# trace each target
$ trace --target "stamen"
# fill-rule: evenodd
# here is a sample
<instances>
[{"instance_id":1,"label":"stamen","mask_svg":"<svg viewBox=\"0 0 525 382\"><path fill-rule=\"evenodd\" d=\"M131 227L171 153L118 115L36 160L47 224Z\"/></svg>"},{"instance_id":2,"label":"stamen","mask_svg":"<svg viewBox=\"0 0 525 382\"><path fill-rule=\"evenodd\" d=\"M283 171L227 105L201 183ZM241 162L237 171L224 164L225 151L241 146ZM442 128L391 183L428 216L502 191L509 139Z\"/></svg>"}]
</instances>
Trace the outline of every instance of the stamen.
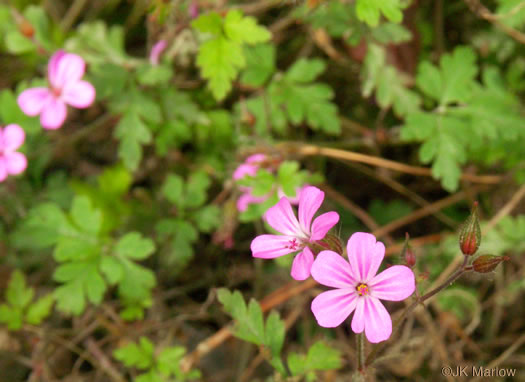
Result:
<instances>
[{"instance_id":1,"label":"stamen","mask_svg":"<svg viewBox=\"0 0 525 382\"><path fill-rule=\"evenodd\" d=\"M285 247L293 250L295 250L294 251L298 249L299 245L296 238L293 239L288 242L289 244Z\"/></svg>"},{"instance_id":2,"label":"stamen","mask_svg":"<svg viewBox=\"0 0 525 382\"><path fill-rule=\"evenodd\" d=\"M367 285L362 283L357 286L356 285L356 290L359 295L362 296L367 295L369 294L369 290Z\"/></svg>"}]
</instances>

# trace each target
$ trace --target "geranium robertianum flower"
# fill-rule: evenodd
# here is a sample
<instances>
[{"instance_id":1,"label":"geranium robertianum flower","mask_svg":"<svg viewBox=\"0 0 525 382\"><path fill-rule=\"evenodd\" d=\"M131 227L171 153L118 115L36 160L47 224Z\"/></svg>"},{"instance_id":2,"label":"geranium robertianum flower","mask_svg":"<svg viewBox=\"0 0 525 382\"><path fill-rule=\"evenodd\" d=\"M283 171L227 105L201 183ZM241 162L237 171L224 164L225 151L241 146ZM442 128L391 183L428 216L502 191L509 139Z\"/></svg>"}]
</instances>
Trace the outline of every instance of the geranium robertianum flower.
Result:
<instances>
[{"instance_id":1,"label":"geranium robertianum flower","mask_svg":"<svg viewBox=\"0 0 525 382\"><path fill-rule=\"evenodd\" d=\"M265 219L272 228L281 233L281 235L261 235L256 237L251 244L252 256L260 258L271 259L295 252L299 252L294 259L290 275L297 280L303 280L309 277L310 269L314 259L314 255L308 245L324 238L327 233L339 220L339 215L335 212L328 212L321 215L312 221L314 215L320 207L324 199L324 192L313 186L309 186L302 191L300 196L298 212L299 219L297 219L288 199L284 197L266 212Z\"/></svg>"},{"instance_id":2,"label":"geranium robertianum flower","mask_svg":"<svg viewBox=\"0 0 525 382\"><path fill-rule=\"evenodd\" d=\"M67 112L67 104L76 108L87 108L92 104L95 98L95 89L89 82L81 80L84 74L85 68L85 62L80 56L59 50L51 58L48 65L48 76L49 88L43 87L38 87L27 89L20 94L17 101L19 106L26 115L33 116L40 115L40 121L42 126L47 129L56 129L62 126L66 118Z\"/></svg>"},{"instance_id":3,"label":"geranium robertianum flower","mask_svg":"<svg viewBox=\"0 0 525 382\"><path fill-rule=\"evenodd\" d=\"M354 311L351 327L356 334L364 331L368 340L373 343L381 342L389 338L392 332L392 322L389 314L380 300L399 301L403 300L410 296L415 290L415 280L413 272L407 267L402 265L394 265L376 275L385 253L385 247L383 243L377 242L375 236L367 233L357 232L350 237L347 245L348 263L343 257L332 251L321 251L312 266L311 272L314 279L321 284L332 287L337 289L321 293L312 302L311 308L320 326L327 327L337 327Z\"/></svg>"},{"instance_id":4,"label":"geranium robertianum flower","mask_svg":"<svg viewBox=\"0 0 525 382\"><path fill-rule=\"evenodd\" d=\"M15 124L9 124L3 129L0 128L0 182L4 181L8 175L16 175L21 173L27 168L27 159L23 154L16 151L23 143L25 139L25 132L21 127Z\"/></svg>"}]
</instances>

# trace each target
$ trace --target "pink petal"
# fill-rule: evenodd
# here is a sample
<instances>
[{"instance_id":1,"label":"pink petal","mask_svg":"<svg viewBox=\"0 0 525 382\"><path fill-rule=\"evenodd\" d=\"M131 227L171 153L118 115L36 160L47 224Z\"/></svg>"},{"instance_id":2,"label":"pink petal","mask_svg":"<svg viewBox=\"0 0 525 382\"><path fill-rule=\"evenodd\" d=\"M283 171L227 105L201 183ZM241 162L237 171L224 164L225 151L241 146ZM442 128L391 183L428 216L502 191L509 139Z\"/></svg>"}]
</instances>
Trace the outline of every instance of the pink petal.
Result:
<instances>
[{"instance_id":1,"label":"pink petal","mask_svg":"<svg viewBox=\"0 0 525 382\"><path fill-rule=\"evenodd\" d=\"M37 87L35 88L31 88L24 91L18 96L17 101L18 105L25 114L29 116L35 116L41 113L48 100L51 95L49 89L41 87Z\"/></svg>"},{"instance_id":2,"label":"pink petal","mask_svg":"<svg viewBox=\"0 0 525 382\"><path fill-rule=\"evenodd\" d=\"M158 42L154 44L151 50L149 58L151 64L154 65L158 65L160 56L161 54L165 49L167 45L166 41L164 40L159 40Z\"/></svg>"},{"instance_id":3,"label":"pink petal","mask_svg":"<svg viewBox=\"0 0 525 382\"><path fill-rule=\"evenodd\" d=\"M366 283L375 276L380 265L384 257L385 251L385 247L383 243L377 242L375 236L369 233L355 232L350 238L347 244L347 251L348 257L352 270L352 274L357 281Z\"/></svg>"},{"instance_id":4,"label":"pink petal","mask_svg":"<svg viewBox=\"0 0 525 382\"><path fill-rule=\"evenodd\" d=\"M338 223L339 217L338 213L334 212L327 212L317 217L313 222L311 229L311 233L310 240L314 241L323 239L328 232L332 227Z\"/></svg>"},{"instance_id":5,"label":"pink petal","mask_svg":"<svg viewBox=\"0 0 525 382\"><path fill-rule=\"evenodd\" d=\"M268 198L268 196L256 197L251 194L251 190L249 188L248 191L241 195L237 201L237 209L241 212L247 211L246 210L250 204L259 204L265 202Z\"/></svg>"},{"instance_id":6,"label":"pink petal","mask_svg":"<svg viewBox=\"0 0 525 382\"><path fill-rule=\"evenodd\" d=\"M61 99L66 103L74 107L79 108L87 108L94 102L96 93L94 88L89 82L85 81L79 81L67 84L63 89L61 95Z\"/></svg>"},{"instance_id":7,"label":"pink petal","mask_svg":"<svg viewBox=\"0 0 525 382\"><path fill-rule=\"evenodd\" d=\"M352 331L355 333L362 333L364 329L365 325L365 302L366 298L360 297L356 295L357 297L356 307L355 310L351 325Z\"/></svg>"},{"instance_id":8,"label":"pink petal","mask_svg":"<svg viewBox=\"0 0 525 382\"><path fill-rule=\"evenodd\" d=\"M277 231L285 235L300 237L306 236L300 231L299 224L289 201L285 198L281 198L277 204L268 209L265 215L265 219L270 226Z\"/></svg>"},{"instance_id":9,"label":"pink petal","mask_svg":"<svg viewBox=\"0 0 525 382\"><path fill-rule=\"evenodd\" d=\"M408 267L401 265L395 265L388 268L374 277L368 284L370 288L372 296L379 299L393 301L401 301L412 295L415 289L415 280L414 273Z\"/></svg>"},{"instance_id":10,"label":"pink petal","mask_svg":"<svg viewBox=\"0 0 525 382\"><path fill-rule=\"evenodd\" d=\"M365 315L364 319L365 323L365 334L368 340L372 343L376 343L387 340L391 336L392 330L392 323L390 315L382 303L377 299L373 297L364 298L365 304Z\"/></svg>"},{"instance_id":11,"label":"pink petal","mask_svg":"<svg viewBox=\"0 0 525 382\"><path fill-rule=\"evenodd\" d=\"M299 204L299 209L298 213L300 226L305 233L309 234L310 230L311 222L314 215L317 211L321 205L324 199L324 192L317 188L312 186L306 188L301 192Z\"/></svg>"},{"instance_id":12,"label":"pink petal","mask_svg":"<svg viewBox=\"0 0 525 382\"><path fill-rule=\"evenodd\" d=\"M322 251L317 256L311 268L312 277L320 284L336 288L355 288L355 281L351 275L351 268L348 262L343 257L332 251Z\"/></svg>"},{"instance_id":13,"label":"pink petal","mask_svg":"<svg viewBox=\"0 0 525 382\"><path fill-rule=\"evenodd\" d=\"M244 164L239 165L235 171L233 175L233 179L236 180L242 179L246 176L255 176L257 172L258 168L258 166L242 163Z\"/></svg>"},{"instance_id":14,"label":"pink petal","mask_svg":"<svg viewBox=\"0 0 525 382\"><path fill-rule=\"evenodd\" d=\"M26 169L27 165L27 160L25 156L21 153L17 152L12 152L4 156L4 161L7 172L10 174L16 175L22 173Z\"/></svg>"},{"instance_id":15,"label":"pink petal","mask_svg":"<svg viewBox=\"0 0 525 382\"><path fill-rule=\"evenodd\" d=\"M6 179L8 174L7 171L4 158L0 157L0 182L2 182Z\"/></svg>"},{"instance_id":16,"label":"pink petal","mask_svg":"<svg viewBox=\"0 0 525 382\"><path fill-rule=\"evenodd\" d=\"M314 256L312 252L309 247L305 247L302 252L295 256L292 266L291 271L291 276L296 280L301 281L306 279L310 276L310 272L312 265L314 261Z\"/></svg>"},{"instance_id":17,"label":"pink petal","mask_svg":"<svg viewBox=\"0 0 525 382\"><path fill-rule=\"evenodd\" d=\"M312 302L311 309L319 325L323 327L335 327L341 324L352 312L355 308L358 300L357 295L353 292L346 289L336 289L330 291L324 292L317 296Z\"/></svg>"},{"instance_id":18,"label":"pink petal","mask_svg":"<svg viewBox=\"0 0 525 382\"><path fill-rule=\"evenodd\" d=\"M264 154L254 154L246 158L245 163L251 164L255 164L259 165L260 163L265 161L267 158L268 157Z\"/></svg>"},{"instance_id":19,"label":"pink petal","mask_svg":"<svg viewBox=\"0 0 525 382\"><path fill-rule=\"evenodd\" d=\"M253 257L269 259L279 257L291 253L298 251L301 248L289 248L292 246L291 244L295 238L294 237L275 235L258 235L251 243L251 249Z\"/></svg>"},{"instance_id":20,"label":"pink petal","mask_svg":"<svg viewBox=\"0 0 525 382\"><path fill-rule=\"evenodd\" d=\"M67 111L65 103L61 100L54 98L50 98L48 102L43 109L40 117L40 121L43 127L47 129L57 129L62 126L64 122L66 117Z\"/></svg>"},{"instance_id":21,"label":"pink petal","mask_svg":"<svg viewBox=\"0 0 525 382\"><path fill-rule=\"evenodd\" d=\"M19 148L23 143L25 139L25 133L23 129L19 125L13 124L9 124L4 128L2 136L2 142L3 150L7 152L12 152Z\"/></svg>"},{"instance_id":22,"label":"pink petal","mask_svg":"<svg viewBox=\"0 0 525 382\"><path fill-rule=\"evenodd\" d=\"M85 69L85 63L82 57L75 54L67 53L61 50L60 50L54 54L50 60L48 67L48 76L50 84L55 88L61 89L69 83L76 82L80 80L83 77Z\"/></svg>"}]
</instances>

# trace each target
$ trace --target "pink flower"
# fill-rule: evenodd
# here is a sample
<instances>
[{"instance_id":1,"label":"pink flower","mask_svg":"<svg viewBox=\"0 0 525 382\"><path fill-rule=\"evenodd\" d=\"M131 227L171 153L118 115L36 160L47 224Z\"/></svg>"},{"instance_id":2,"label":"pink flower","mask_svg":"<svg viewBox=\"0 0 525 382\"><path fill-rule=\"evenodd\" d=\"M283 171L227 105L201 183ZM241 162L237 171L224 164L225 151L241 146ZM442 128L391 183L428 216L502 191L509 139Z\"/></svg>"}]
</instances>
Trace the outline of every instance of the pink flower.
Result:
<instances>
[{"instance_id":1,"label":"pink flower","mask_svg":"<svg viewBox=\"0 0 525 382\"><path fill-rule=\"evenodd\" d=\"M360 333L364 330L368 340L374 344L388 339L392 332L392 322L389 314L380 300L397 301L403 300L410 296L415 290L415 280L413 272L407 267L402 265L394 265L376 275L385 253L385 245L377 240L372 234L357 232L352 235L347 243L348 263L343 257L332 251L321 251L312 266L311 273L313 278L319 283L336 289L321 293L312 301L311 308L320 326L327 327L335 327L339 325L355 310L351 326L354 333Z\"/></svg>"},{"instance_id":2,"label":"pink flower","mask_svg":"<svg viewBox=\"0 0 525 382\"><path fill-rule=\"evenodd\" d=\"M8 175L16 175L21 173L27 168L27 159L23 154L16 151L23 143L25 139L25 132L21 127L15 124L11 124L2 129L0 127L0 182L4 181Z\"/></svg>"},{"instance_id":3,"label":"pink flower","mask_svg":"<svg viewBox=\"0 0 525 382\"><path fill-rule=\"evenodd\" d=\"M265 217L268 224L283 235L261 235L256 237L251 244L252 255L255 257L269 259L300 251L299 254L295 256L290 275L297 280L304 280L309 277L314 257L312 252L308 245L324 238L326 234L339 220L339 215L335 212L328 212L321 215L312 221L314 215L320 207L324 199L324 192L315 187L309 186L303 190L300 196L298 215L300 220L297 220L289 200L284 197L266 212Z\"/></svg>"},{"instance_id":4,"label":"pink flower","mask_svg":"<svg viewBox=\"0 0 525 382\"><path fill-rule=\"evenodd\" d=\"M85 62L80 56L59 50L51 58L48 65L48 76L49 88L41 87L31 88L24 91L18 96L18 105L26 115L33 116L40 115L40 121L42 126L47 129L56 129L62 126L66 118L67 112L67 104L76 108L87 108L92 104L95 98L95 88L89 83L80 79L84 76L85 66Z\"/></svg>"},{"instance_id":5,"label":"pink flower","mask_svg":"<svg viewBox=\"0 0 525 382\"><path fill-rule=\"evenodd\" d=\"M167 44L165 40L159 40L158 42L154 44L151 50L149 58L151 64L154 65L158 65L159 63L160 56L167 46Z\"/></svg>"}]
</instances>

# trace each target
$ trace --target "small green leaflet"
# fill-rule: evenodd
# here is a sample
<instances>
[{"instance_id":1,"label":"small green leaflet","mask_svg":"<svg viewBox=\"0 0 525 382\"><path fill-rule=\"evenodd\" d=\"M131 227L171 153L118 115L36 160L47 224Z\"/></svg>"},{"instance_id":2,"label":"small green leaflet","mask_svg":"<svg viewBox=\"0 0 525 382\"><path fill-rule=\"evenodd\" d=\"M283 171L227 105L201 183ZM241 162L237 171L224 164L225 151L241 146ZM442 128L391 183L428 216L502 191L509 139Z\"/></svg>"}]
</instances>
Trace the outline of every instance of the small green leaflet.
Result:
<instances>
[{"instance_id":1,"label":"small green leaflet","mask_svg":"<svg viewBox=\"0 0 525 382\"><path fill-rule=\"evenodd\" d=\"M392 107L396 115L402 117L419 109L420 101L418 94L407 88L407 78L395 68L386 64L386 53L383 47L375 44L369 44L362 72L363 83L362 84L362 92L364 97L369 97L375 89L376 97L378 103L381 108L387 108Z\"/></svg>"},{"instance_id":2,"label":"small green leaflet","mask_svg":"<svg viewBox=\"0 0 525 382\"><path fill-rule=\"evenodd\" d=\"M389 20L396 23L401 23L403 15L401 10L402 8L401 0L356 0L356 12L358 19L374 27L378 25L381 13Z\"/></svg>"},{"instance_id":3,"label":"small green leaflet","mask_svg":"<svg viewBox=\"0 0 525 382\"><path fill-rule=\"evenodd\" d=\"M218 290L218 299L223 305L226 312L230 314L235 321L235 325L233 331L234 335L239 338L257 345L264 345L270 350L272 357L271 363L279 372L284 373L284 367L280 359L280 355L284 341L285 333L285 328L284 323L276 312L272 312L264 322L263 315L259 303L252 298L247 306L242 295L239 291L230 292L226 289L222 288Z\"/></svg>"},{"instance_id":4,"label":"small green leaflet","mask_svg":"<svg viewBox=\"0 0 525 382\"><path fill-rule=\"evenodd\" d=\"M322 342L317 342L310 347L306 356L295 353L292 352L288 357L288 365L293 376L303 375L323 370L334 370L342 367L342 355L340 351L330 347Z\"/></svg>"},{"instance_id":5,"label":"small green leaflet","mask_svg":"<svg viewBox=\"0 0 525 382\"><path fill-rule=\"evenodd\" d=\"M6 303L0 305L0 323L6 323L9 330L17 330L21 328L24 322L34 325L39 325L50 313L54 302L54 298L52 294L46 295L34 301L34 289L26 285L25 277L22 272L17 270L13 272L5 293Z\"/></svg>"},{"instance_id":6,"label":"small green leaflet","mask_svg":"<svg viewBox=\"0 0 525 382\"><path fill-rule=\"evenodd\" d=\"M267 41L272 37L266 28L258 25L254 17L244 16L240 10L230 10L223 19L215 12L204 14L192 22L193 27L203 33L211 33L211 38L201 44L197 58L197 64L201 69L202 77L208 80L208 85L216 100L224 99L232 87L232 83L240 71L246 64L246 59L243 50L243 45L252 45Z\"/></svg>"}]
</instances>

